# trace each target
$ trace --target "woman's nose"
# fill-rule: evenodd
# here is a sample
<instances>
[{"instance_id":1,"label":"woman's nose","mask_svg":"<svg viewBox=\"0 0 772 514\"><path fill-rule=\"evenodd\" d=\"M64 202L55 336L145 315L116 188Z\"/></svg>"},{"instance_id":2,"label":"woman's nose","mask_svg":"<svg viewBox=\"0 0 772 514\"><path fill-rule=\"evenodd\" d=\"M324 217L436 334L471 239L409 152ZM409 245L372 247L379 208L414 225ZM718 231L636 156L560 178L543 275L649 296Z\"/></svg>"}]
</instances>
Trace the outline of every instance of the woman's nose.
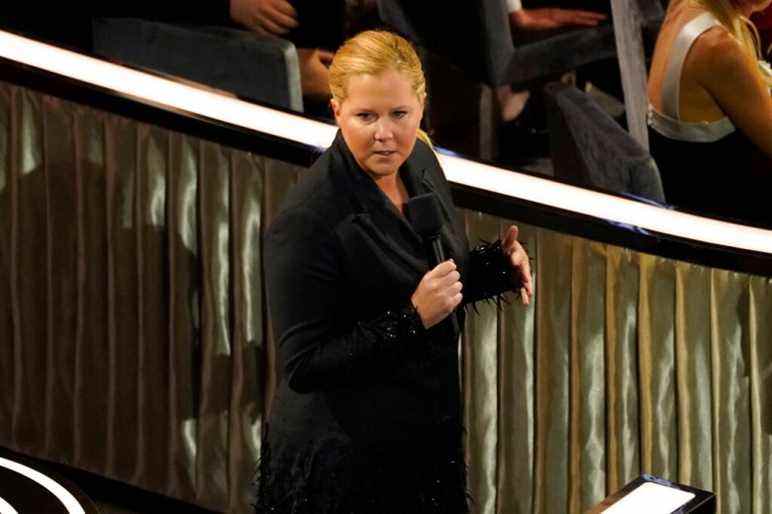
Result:
<instances>
[{"instance_id":1,"label":"woman's nose","mask_svg":"<svg viewBox=\"0 0 772 514\"><path fill-rule=\"evenodd\" d=\"M375 139L378 140L383 140L391 138L393 135L393 128L390 120L386 117L383 117L376 122Z\"/></svg>"}]
</instances>

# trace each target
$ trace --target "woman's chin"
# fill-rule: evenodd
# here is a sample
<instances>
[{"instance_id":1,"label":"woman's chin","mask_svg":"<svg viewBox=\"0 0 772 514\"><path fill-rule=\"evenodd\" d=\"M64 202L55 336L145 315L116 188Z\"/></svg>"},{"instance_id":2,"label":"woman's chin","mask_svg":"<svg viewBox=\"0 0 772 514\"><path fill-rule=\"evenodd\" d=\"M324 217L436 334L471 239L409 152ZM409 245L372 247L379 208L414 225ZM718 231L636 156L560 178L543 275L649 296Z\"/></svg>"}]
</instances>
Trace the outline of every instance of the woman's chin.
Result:
<instances>
[{"instance_id":1,"label":"woman's chin","mask_svg":"<svg viewBox=\"0 0 772 514\"><path fill-rule=\"evenodd\" d=\"M369 174L375 178L380 178L387 177L393 175L398 171L399 167L392 163L373 163L372 165L368 166L366 170L368 174Z\"/></svg>"}]
</instances>

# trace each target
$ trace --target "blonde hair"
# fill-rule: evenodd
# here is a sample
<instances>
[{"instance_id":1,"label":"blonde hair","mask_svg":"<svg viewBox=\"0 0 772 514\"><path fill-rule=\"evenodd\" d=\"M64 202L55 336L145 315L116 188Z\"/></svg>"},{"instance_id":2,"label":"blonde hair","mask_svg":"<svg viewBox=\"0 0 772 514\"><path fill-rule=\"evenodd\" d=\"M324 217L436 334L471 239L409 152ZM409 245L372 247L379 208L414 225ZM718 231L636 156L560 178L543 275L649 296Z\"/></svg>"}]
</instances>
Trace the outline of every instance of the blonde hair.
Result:
<instances>
[{"instance_id":1,"label":"blonde hair","mask_svg":"<svg viewBox=\"0 0 772 514\"><path fill-rule=\"evenodd\" d=\"M336 52L329 70L329 84L332 97L336 102L343 102L347 97L347 85L350 78L357 75L378 75L388 70L394 70L406 77L423 107L426 97L426 83L420 59L412 45L405 39L391 32L380 30L369 30L360 33L346 41ZM431 147L430 139L427 134L419 128L416 135Z\"/></svg>"},{"instance_id":2,"label":"blonde hair","mask_svg":"<svg viewBox=\"0 0 772 514\"><path fill-rule=\"evenodd\" d=\"M758 31L753 23L739 12L737 8L731 0L694 0L697 4L714 15L725 28L734 36L741 46L754 61L762 59L763 55L761 50L760 37ZM766 83L772 87L772 77L763 76Z\"/></svg>"}]
</instances>

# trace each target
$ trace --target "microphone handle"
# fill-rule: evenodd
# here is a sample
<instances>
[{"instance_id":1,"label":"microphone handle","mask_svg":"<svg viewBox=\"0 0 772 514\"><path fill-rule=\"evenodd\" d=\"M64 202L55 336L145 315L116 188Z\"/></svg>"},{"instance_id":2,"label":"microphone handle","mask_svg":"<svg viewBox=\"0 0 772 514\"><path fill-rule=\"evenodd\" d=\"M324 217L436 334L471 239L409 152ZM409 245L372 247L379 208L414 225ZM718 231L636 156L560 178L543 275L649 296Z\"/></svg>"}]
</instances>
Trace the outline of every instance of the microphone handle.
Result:
<instances>
[{"instance_id":1,"label":"microphone handle","mask_svg":"<svg viewBox=\"0 0 772 514\"><path fill-rule=\"evenodd\" d=\"M434 259L434 267L445 260L444 252L439 235L431 237L432 256ZM460 332L460 330L455 312L452 310L448 317L455 335L457 336Z\"/></svg>"},{"instance_id":2,"label":"microphone handle","mask_svg":"<svg viewBox=\"0 0 772 514\"><path fill-rule=\"evenodd\" d=\"M444 249L442 246L441 241L439 236L435 236L431 238L432 250L432 257L434 258L433 267L445 261Z\"/></svg>"}]
</instances>

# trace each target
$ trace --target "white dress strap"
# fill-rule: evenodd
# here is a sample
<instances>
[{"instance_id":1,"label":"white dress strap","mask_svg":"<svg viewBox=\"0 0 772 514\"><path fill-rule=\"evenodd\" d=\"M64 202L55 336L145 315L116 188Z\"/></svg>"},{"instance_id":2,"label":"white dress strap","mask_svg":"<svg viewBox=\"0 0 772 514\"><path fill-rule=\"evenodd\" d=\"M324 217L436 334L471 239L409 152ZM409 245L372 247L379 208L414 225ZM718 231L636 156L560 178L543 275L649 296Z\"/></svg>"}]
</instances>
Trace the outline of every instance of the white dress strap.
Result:
<instances>
[{"instance_id":1,"label":"white dress strap","mask_svg":"<svg viewBox=\"0 0 772 514\"><path fill-rule=\"evenodd\" d=\"M711 13L707 12L699 15L684 25L675 39L667 65L661 93L662 112L658 112L649 103L648 123L651 128L660 134L668 138L682 141L707 143L717 141L734 132L736 128L730 119L726 116L718 120L710 122L685 122L680 119L679 105L680 95L680 84L683 66L687 54L697 38L707 30L721 24Z\"/></svg>"},{"instance_id":2,"label":"white dress strap","mask_svg":"<svg viewBox=\"0 0 772 514\"><path fill-rule=\"evenodd\" d=\"M669 57L662 86L661 98L663 114L675 120L680 120L679 110L680 88L680 83L683 66L686 57L695 40L704 32L720 23L711 13L706 12L699 15L684 25L675 39L671 53Z\"/></svg>"},{"instance_id":3,"label":"white dress strap","mask_svg":"<svg viewBox=\"0 0 772 514\"><path fill-rule=\"evenodd\" d=\"M735 126L728 117L724 117L718 120L711 122L687 122L675 119L656 111L649 103L648 117L647 121L649 126L658 133L670 139L689 142L704 143L714 142L724 138L736 130Z\"/></svg>"}]
</instances>

